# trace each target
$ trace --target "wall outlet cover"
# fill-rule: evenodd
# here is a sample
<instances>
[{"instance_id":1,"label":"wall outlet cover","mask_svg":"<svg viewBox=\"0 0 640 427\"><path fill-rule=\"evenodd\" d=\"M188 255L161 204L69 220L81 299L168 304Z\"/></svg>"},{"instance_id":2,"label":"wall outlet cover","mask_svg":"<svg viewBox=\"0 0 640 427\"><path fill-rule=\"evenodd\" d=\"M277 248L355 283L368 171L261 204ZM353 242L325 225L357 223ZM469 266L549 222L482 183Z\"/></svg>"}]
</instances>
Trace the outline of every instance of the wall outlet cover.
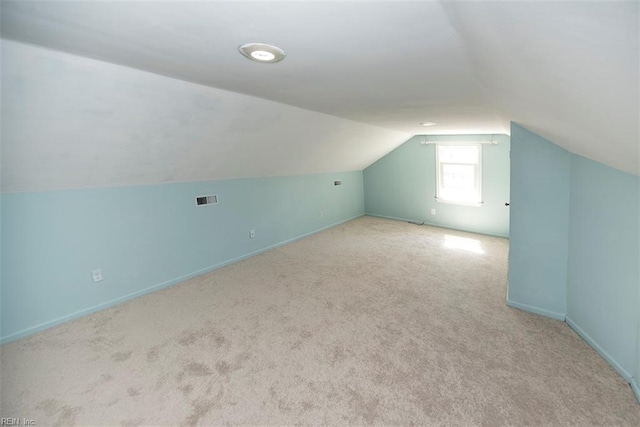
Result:
<instances>
[{"instance_id":1,"label":"wall outlet cover","mask_svg":"<svg viewBox=\"0 0 640 427\"><path fill-rule=\"evenodd\" d=\"M103 280L103 277L101 269L96 269L92 271L92 277L94 282L99 282Z\"/></svg>"}]
</instances>

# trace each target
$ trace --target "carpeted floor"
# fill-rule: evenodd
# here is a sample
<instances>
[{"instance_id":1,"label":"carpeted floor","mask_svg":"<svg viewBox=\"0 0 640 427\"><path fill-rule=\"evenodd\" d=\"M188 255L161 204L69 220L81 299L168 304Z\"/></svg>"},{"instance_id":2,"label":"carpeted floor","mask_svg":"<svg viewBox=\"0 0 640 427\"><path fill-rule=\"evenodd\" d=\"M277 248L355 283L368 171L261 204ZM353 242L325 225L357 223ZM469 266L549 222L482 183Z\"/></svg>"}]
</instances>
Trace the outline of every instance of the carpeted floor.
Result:
<instances>
[{"instance_id":1,"label":"carpeted floor","mask_svg":"<svg viewBox=\"0 0 640 427\"><path fill-rule=\"evenodd\" d=\"M1 347L2 416L34 418L38 425L56 424L67 425L357 424L538 425L640 425L640 408L626 382L564 323L505 307L508 240L368 217L364 217L145 297Z\"/></svg>"}]
</instances>

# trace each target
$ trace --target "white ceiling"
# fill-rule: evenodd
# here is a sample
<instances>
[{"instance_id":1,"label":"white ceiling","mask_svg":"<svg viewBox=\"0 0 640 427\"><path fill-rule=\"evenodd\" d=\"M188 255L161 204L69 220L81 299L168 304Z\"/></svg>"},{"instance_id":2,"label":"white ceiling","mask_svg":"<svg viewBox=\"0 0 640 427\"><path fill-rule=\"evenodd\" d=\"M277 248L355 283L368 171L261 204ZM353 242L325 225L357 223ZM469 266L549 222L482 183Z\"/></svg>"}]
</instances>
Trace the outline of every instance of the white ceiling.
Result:
<instances>
[{"instance_id":1,"label":"white ceiling","mask_svg":"<svg viewBox=\"0 0 640 427\"><path fill-rule=\"evenodd\" d=\"M235 178L296 175L361 170L408 139L408 134L373 126L250 96L196 84L44 48L5 40L2 44L2 192L29 192L67 189L117 187L175 182L205 181Z\"/></svg>"},{"instance_id":2,"label":"white ceiling","mask_svg":"<svg viewBox=\"0 0 640 427\"><path fill-rule=\"evenodd\" d=\"M522 2L508 1L486 2L421 1L227 2L64 2L2 1L2 36L8 38L70 52L227 90L247 94L409 134L506 133L511 119L572 151L632 173L638 173L638 2ZM239 55L237 45L252 41L276 44L286 50L289 56L278 64L256 64ZM439 123L428 129L417 124L423 120Z\"/></svg>"}]
</instances>

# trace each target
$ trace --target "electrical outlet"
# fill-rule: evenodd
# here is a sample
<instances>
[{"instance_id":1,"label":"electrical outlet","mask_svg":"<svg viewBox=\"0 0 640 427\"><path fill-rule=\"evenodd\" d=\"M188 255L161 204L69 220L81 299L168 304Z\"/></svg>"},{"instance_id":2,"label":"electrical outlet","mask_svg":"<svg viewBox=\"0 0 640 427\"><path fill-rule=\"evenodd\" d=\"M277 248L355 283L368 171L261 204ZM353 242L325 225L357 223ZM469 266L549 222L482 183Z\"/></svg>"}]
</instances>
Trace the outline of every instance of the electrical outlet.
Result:
<instances>
[{"instance_id":1,"label":"electrical outlet","mask_svg":"<svg viewBox=\"0 0 640 427\"><path fill-rule=\"evenodd\" d=\"M99 282L103 280L103 277L101 269L96 269L92 271L92 277L94 282Z\"/></svg>"},{"instance_id":2,"label":"electrical outlet","mask_svg":"<svg viewBox=\"0 0 640 427\"><path fill-rule=\"evenodd\" d=\"M436 215L436 209L434 208L433 207L430 211L431 215Z\"/></svg>"},{"instance_id":3,"label":"electrical outlet","mask_svg":"<svg viewBox=\"0 0 640 427\"><path fill-rule=\"evenodd\" d=\"M254 239L255 237L255 230L251 229L249 232L249 237L250 239Z\"/></svg>"}]
</instances>

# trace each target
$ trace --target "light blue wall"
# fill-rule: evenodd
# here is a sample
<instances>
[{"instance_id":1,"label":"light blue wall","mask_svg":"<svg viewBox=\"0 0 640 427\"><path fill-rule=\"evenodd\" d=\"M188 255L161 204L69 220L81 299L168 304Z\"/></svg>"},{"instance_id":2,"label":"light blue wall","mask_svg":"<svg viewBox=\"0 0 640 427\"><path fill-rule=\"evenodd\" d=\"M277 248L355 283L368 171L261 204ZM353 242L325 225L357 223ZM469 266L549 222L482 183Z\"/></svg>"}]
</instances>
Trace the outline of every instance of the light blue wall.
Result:
<instances>
[{"instance_id":1,"label":"light blue wall","mask_svg":"<svg viewBox=\"0 0 640 427\"><path fill-rule=\"evenodd\" d=\"M571 162L571 179L569 245L567 294L567 318L605 352L619 366L615 367L628 379L635 370L639 307L637 295L640 286L638 238L640 217L638 206L638 177L611 168L573 154Z\"/></svg>"},{"instance_id":2,"label":"light blue wall","mask_svg":"<svg viewBox=\"0 0 640 427\"><path fill-rule=\"evenodd\" d=\"M2 194L2 219L4 232L2 242L2 340L9 341L66 320L170 284L264 249L361 215L364 211L362 171L289 177L262 178L115 188L8 194ZM219 205L195 207L195 196L218 194ZM91 269L102 268L105 280L97 285L91 281ZM256 229L256 239L249 240L249 229ZM333 180L342 180L342 186L334 186Z\"/></svg>"},{"instance_id":3,"label":"light blue wall","mask_svg":"<svg viewBox=\"0 0 640 427\"><path fill-rule=\"evenodd\" d=\"M517 125L512 123L511 130L511 220L508 304L564 320L566 311L566 291L569 221L570 153Z\"/></svg>"},{"instance_id":4,"label":"light blue wall","mask_svg":"<svg viewBox=\"0 0 640 427\"><path fill-rule=\"evenodd\" d=\"M634 378L632 380L631 385L637 398L640 404L640 320L639 318L637 334L636 359L636 369L634 374ZM640 307L640 287L639 285L638 295L638 299L637 306ZM640 242L640 235L639 240ZM640 259L639 262L640 265Z\"/></svg>"},{"instance_id":5,"label":"light blue wall","mask_svg":"<svg viewBox=\"0 0 640 427\"><path fill-rule=\"evenodd\" d=\"M509 200L509 137L505 135L464 135L460 136L416 136L364 170L365 211L367 214L419 222L480 233L502 236L509 236L509 210L503 204ZM472 142L494 140L499 141L497 145L483 144L483 194L484 204L480 207L463 206L436 202L435 144L420 144L426 139L433 141L441 141ZM436 216L429 214L432 208L436 208Z\"/></svg>"},{"instance_id":6,"label":"light blue wall","mask_svg":"<svg viewBox=\"0 0 640 427\"><path fill-rule=\"evenodd\" d=\"M558 318L563 318L625 378L631 381L640 400L637 379L640 375L640 242L640 178L617 170L568 152L516 124L512 124L512 200L509 275L509 303L517 307Z\"/></svg>"},{"instance_id":7,"label":"light blue wall","mask_svg":"<svg viewBox=\"0 0 640 427\"><path fill-rule=\"evenodd\" d=\"M3 242L2 230L3 224L3 218L2 214L3 210L2 206L3 194L0 193L0 340L2 335L3 321L2 322L3 314L2 316L3 310L2 311L3 304L2 293L3 286L2 282L3 260L2 254L3 246L2 242ZM0 153L2 150L2 143L0 138ZM0 163L1 166L1 160Z\"/></svg>"},{"instance_id":8,"label":"light blue wall","mask_svg":"<svg viewBox=\"0 0 640 427\"><path fill-rule=\"evenodd\" d=\"M631 385L634 387L634 391L639 402L640 402L640 315L639 315L637 331L636 359L636 367L634 375L634 380ZM640 286L639 284L638 289L637 307L640 307ZM638 261L638 265L640 265L640 258ZM638 238L640 242L640 232ZM639 204L639 211L640 209L640 202ZM639 196L639 202L640 200L640 194Z\"/></svg>"}]
</instances>

